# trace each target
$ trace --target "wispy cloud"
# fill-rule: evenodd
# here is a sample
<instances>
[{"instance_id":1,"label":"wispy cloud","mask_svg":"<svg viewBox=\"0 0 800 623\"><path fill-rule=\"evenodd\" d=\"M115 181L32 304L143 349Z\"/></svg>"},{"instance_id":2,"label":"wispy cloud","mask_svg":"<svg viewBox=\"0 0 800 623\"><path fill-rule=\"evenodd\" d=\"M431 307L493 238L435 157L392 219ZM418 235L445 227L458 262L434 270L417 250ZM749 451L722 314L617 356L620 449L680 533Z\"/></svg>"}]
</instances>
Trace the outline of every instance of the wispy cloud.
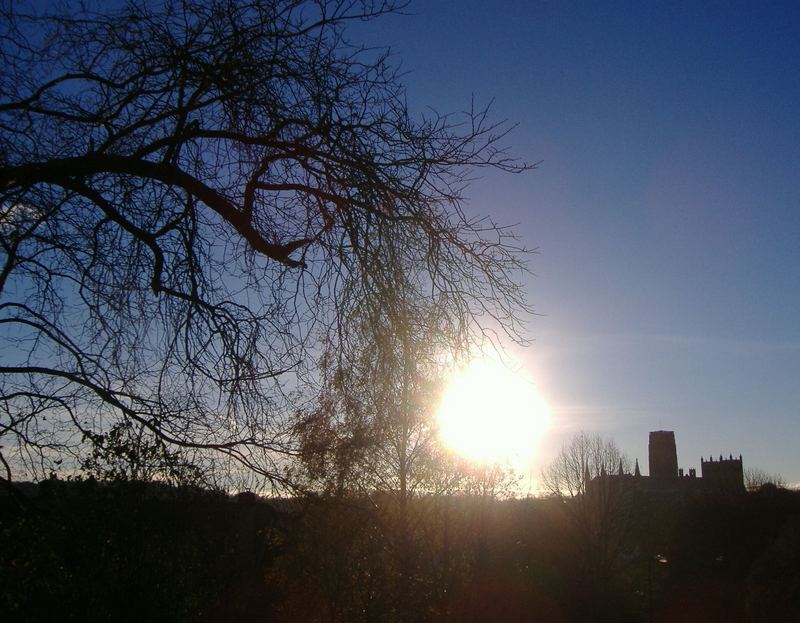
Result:
<instances>
[{"instance_id":1,"label":"wispy cloud","mask_svg":"<svg viewBox=\"0 0 800 623\"><path fill-rule=\"evenodd\" d=\"M782 352L791 353L800 353L800 341L786 341L740 338L733 338L718 336L703 336L653 333L636 333L623 332L619 333L596 333L572 334L564 340L568 346L593 345L605 345L611 343L617 348L626 345L640 347L662 346L696 350L713 350L719 352L732 352L745 354Z\"/></svg>"},{"instance_id":2,"label":"wispy cloud","mask_svg":"<svg viewBox=\"0 0 800 623\"><path fill-rule=\"evenodd\" d=\"M691 336L656 334L631 334L631 339L651 343L655 342L682 347L701 349L705 350L710 349L732 351L747 353L761 352L765 353L778 352L800 352L800 341L783 341L719 337L715 336Z\"/></svg>"},{"instance_id":3,"label":"wispy cloud","mask_svg":"<svg viewBox=\"0 0 800 623\"><path fill-rule=\"evenodd\" d=\"M646 419L650 420L661 413L668 414L670 410L653 404L641 405L599 404L567 404L550 406L555 428L562 432L575 432L589 428L600 430L605 430L619 427L621 425L629 426L638 419Z\"/></svg>"}]
</instances>

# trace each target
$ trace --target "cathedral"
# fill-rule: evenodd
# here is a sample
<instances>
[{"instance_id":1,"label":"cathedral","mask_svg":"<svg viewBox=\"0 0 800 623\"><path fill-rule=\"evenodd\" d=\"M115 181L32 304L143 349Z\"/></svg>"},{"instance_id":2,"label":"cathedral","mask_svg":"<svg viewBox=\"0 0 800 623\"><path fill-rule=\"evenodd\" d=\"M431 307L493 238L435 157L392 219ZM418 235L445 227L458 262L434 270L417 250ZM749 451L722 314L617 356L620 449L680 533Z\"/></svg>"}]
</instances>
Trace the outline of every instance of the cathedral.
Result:
<instances>
[{"instance_id":1,"label":"cathedral","mask_svg":"<svg viewBox=\"0 0 800 623\"><path fill-rule=\"evenodd\" d=\"M677 452L674 431L652 431L649 435L648 451L649 455L649 475L645 477L641 474L637 458L634 474L624 474L621 462L618 473L600 477L628 485L642 491L686 493L723 493L728 494L743 493L745 489L742 457L735 458L732 454L727 458L720 455L718 459L701 457L701 473L699 477L693 467L686 471L678 466Z\"/></svg>"}]
</instances>

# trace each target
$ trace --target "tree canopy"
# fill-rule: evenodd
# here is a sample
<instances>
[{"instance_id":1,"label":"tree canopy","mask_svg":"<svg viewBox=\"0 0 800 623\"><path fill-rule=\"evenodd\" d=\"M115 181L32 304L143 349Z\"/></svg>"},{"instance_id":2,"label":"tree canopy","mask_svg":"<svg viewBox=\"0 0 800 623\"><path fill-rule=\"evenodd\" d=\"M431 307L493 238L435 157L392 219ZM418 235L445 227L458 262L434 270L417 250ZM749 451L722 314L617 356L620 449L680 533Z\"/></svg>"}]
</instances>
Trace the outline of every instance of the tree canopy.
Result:
<instances>
[{"instance_id":1,"label":"tree canopy","mask_svg":"<svg viewBox=\"0 0 800 623\"><path fill-rule=\"evenodd\" d=\"M510 125L490 121L487 110L474 107L459 115L412 114L390 54L350 43L345 25L396 10L394 2L340 0L301 2L290 0L170 0L161 3L135 2L94 10L82 4L38 12L24 3L3 2L0 23L0 221L2 260L0 271L0 435L8 478L14 464L41 476L67 457L81 458L92 446L109 449L109 431L134 429L168 452L213 471L213 462L230 460L275 483L282 480L281 458L297 451L288 416L310 396L322 350L343 348L354 334L350 318L381 320L394 314L390 292L400 281L417 306L407 323L436 311L436 331L448 348L460 348L491 330L522 340L519 318L528 309L520 281L527 254L509 229L467 214L461 194L477 166L521 173L532 165L508 157L503 144Z\"/></svg>"}]
</instances>

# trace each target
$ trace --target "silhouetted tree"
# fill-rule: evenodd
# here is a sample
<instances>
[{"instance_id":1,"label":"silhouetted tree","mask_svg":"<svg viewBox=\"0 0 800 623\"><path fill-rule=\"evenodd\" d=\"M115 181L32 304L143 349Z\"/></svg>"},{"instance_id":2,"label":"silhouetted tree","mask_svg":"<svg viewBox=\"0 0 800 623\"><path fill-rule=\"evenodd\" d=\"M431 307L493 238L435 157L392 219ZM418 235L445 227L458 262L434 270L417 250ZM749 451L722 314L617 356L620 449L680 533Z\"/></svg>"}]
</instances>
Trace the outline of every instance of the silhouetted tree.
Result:
<instances>
[{"instance_id":1,"label":"silhouetted tree","mask_svg":"<svg viewBox=\"0 0 800 623\"><path fill-rule=\"evenodd\" d=\"M402 271L394 267L385 293L377 300L366 300L354 308L347 329L347 338L343 344L329 345L321 360L322 391L316 405L301 415L297 427L302 459L313 485L337 496L344 494L370 494L389 495L403 504L414 493L436 493L434 469L446 461L436 435L435 412L444 369L443 360L453 346L437 323L440 311L421 298L416 298Z\"/></svg>"},{"instance_id":2,"label":"silhouetted tree","mask_svg":"<svg viewBox=\"0 0 800 623\"><path fill-rule=\"evenodd\" d=\"M583 598L589 602L582 605L595 612L588 620L602 620L605 615L599 604L613 595L612 577L614 564L626 533L632 490L631 484L618 477L620 471L632 478L630 461L618 448L613 440L581 431L563 445L555 459L543 472L543 482L550 493L561 501L576 531L575 554L581 567L587 593Z\"/></svg>"},{"instance_id":3,"label":"silhouetted tree","mask_svg":"<svg viewBox=\"0 0 800 623\"><path fill-rule=\"evenodd\" d=\"M531 167L507 157L502 144L509 126L489 122L486 109L473 109L461 116L412 116L388 55L349 44L343 30L348 21L370 19L397 8L391 1L171 0L161 3L130 2L97 12L79 5L46 10L5 0L0 21L0 225L2 252L0 267L0 414L6 454L40 476L69 456L85 456L91 444L100 445L115 426L133 424L150 445L190 450L194 463L210 470L219 455L274 483L283 483L283 459L297 450L287 415L314 383L320 349L347 351L348 323L357 308L386 297L398 270L417 299L434 303L449 344L462 345L492 325L519 339L518 314L526 308L518 277L525 255L508 229L464 213L461 194L474 166L518 172Z\"/></svg>"},{"instance_id":4,"label":"silhouetted tree","mask_svg":"<svg viewBox=\"0 0 800 623\"><path fill-rule=\"evenodd\" d=\"M304 478L310 488L330 498L334 505L355 504L372 516L378 539L390 556L370 557L371 564L380 564L387 575L381 590L402 620L424 611L425 587L419 558L423 550L421 529L439 494L452 492L464 474L440 444L436 434L435 412L443 358L452 344L447 343L446 333L437 326L437 309L422 298L416 297L402 270L395 266L388 276L393 280L379 300L366 300L353 310L344 349L328 349L323 359L322 376L324 384L318 404L300 417L297 427ZM352 546L365 547L359 541Z\"/></svg>"},{"instance_id":5,"label":"silhouetted tree","mask_svg":"<svg viewBox=\"0 0 800 623\"><path fill-rule=\"evenodd\" d=\"M304 478L310 488L330 500L335 514L341 505L352 505L373 516L376 538L384 547L383 557L369 556L371 562L382 566L372 574L385 574L379 585L386 603L391 605L392 614L384 613L384 620L422 620L445 599L456 577L464 578L464 570L477 556L480 543L485 540L485 506L510 482L507 471L494 467L472 466L443 447L437 433L436 410L445 376L460 353L441 304L417 294L400 264L386 267L385 295L354 307L344 348L328 349L323 360L324 387L319 402L299 418L297 427ZM444 497L458 493L476 501L471 506L470 559L453 552L454 535L455 509ZM362 549L369 544L339 542L341 548ZM391 261L404 261L400 253L391 256ZM359 582L365 590L372 583Z\"/></svg>"},{"instance_id":6,"label":"silhouetted tree","mask_svg":"<svg viewBox=\"0 0 800 623\"><path fill-rule=\"evenodd\" d=\"M771 474L760 468L756 467L749 467L744 470L744 480L745 488L749 491L755 491L766 485L772 485L776 487L785 487L786 483L784 478L779 473Z\"/></svg>"},{"instance_id":7,"label":"silhouetted tree","mask_svg":"<svg viewBox=\"0 0 800 623\"><path fill-rule=\"evenodd\" d=\"M620 451L612 439L605 439L599 435L581 431L564 444L552 463L543 470L542 477L546 490L551 494L565 500L584 500L589 486L597 478L607 475L617 474L621 468L624 474L631 474L631 460Z\"/></svg>"},{"instance_id":8,"label":"silhouetted tree","mask_svg":"<svg viewBox=\"0 0 800 623\"><path fill-rule=\"evenodd\" d=\"M147 435L144 426L128 421L115 425L109 432L94 440L91 453L80 462L81 469L87 475L101 480L118 481L160 481L176 485L196 485L203 482L203 474L187 454L185 450L172 449L161 439Z\"/></svg>"}]
</instances>

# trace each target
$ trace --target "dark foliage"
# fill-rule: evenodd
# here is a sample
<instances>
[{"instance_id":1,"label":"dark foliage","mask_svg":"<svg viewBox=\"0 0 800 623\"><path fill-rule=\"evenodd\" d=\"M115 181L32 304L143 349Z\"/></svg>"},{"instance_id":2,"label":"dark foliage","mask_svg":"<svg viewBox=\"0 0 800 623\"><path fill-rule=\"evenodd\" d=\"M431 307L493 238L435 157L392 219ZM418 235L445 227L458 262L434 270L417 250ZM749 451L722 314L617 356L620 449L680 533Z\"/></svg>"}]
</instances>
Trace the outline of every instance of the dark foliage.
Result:
<instances>
[{"instance_id":1,"label":"dark foliage","mask_svg":"<svg viewBox=\"0 0 800 623\"><path fill-rule=\"evenodd\" d=\"M266 504L242 504L224 495L188 488L181 489L139 482L47 481L41 483L30 507L22 512L7 498L0 498L1 541L0 546L0 606L4 621L198 621L218 607L218 601L247 582L275 555L280 516ZM262 592L257 596L262 607L269 605L269 596Z\"/></svg>"},{"instance_id":2,"label":"dark foliage","mask_svg":"<svg viewBox=\"0 0 800 623\"><path fill-rule=\"evenodd\" d=\"M20 510L10 498L2 498L2 540L0 554L4 621L143 620L163 621L474 622L504 621L581 622L622 621L701 622L728 621L800 621L800 574L797 562L800 494L775 488L726 499L695 498L658 506L634 498L630 528L611 573L600 588L587 579L581 538L559 499L503 501L483 496L447 496L413 499L412 512L421 518L419 537L402 543L412 548L404 559L397 556L393 517L368 499L265 501L141 483L46 482L34 504L39 510Z\"/></svg>"}]
</instances>

